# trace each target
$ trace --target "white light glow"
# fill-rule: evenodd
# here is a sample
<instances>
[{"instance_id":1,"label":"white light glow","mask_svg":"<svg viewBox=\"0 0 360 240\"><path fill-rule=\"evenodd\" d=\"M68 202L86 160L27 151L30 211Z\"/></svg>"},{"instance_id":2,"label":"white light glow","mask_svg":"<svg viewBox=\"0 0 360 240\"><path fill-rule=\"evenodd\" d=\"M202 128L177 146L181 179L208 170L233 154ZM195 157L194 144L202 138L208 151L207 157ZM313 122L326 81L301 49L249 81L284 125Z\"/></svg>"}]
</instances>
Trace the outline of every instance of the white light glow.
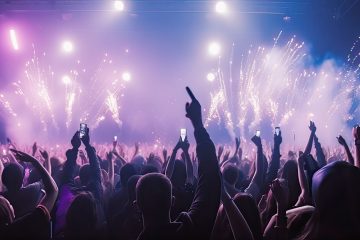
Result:
<instances>
[{"instance_id":1,"label":"white light glow","mask_svg":"<svg viewBox=\"0 0 360 240\"><path fill-rule=\"evenodd\" d=\"M124 11L125 6L123 2L121 1L114 1L114 7L116 11Z\"/></svg>"},{"instance_id":2,"label":"white light glow","mask_svg":"<svg viewBox=\"0 0 360 240\"><path fill-rule=\"evenodd\" d=\"M213 82L215 80L216 76L213 72L209 72L207 75L207 80L211 82Z\"/></svg>"},{"instance_id":3,"label":"white light glow","mask_svg":"<svg viewBox=\"0 0 360 240\"><path fill-rule=\"evenodd\" d=\"M122 75L122 79L125 81L127 81L127 82L131 80L131 74L128 72L124 72Z\"/></svg>"},{"instance_id":4,"label":"white light glow","mask_svg":"<svg viewBox=\"0 0 360 240\"><path fill-rule=\"evenodd\" d=\"M224 1L220 1L216 3L215 7L215 11L220 14L225 14L227 11L228 10L227 7L226 3Z\"/></svg>"},{"instance_id":5,"label":"white light glow","mask_svg":"<svg viewBox=\"0 0 360 240\"><path fill-rule=\"evenodd\" d=\"M73 51L73 46L72 42L68 41L64 41L62 45L63 51L68 52L68 53Z\"/></svg>"},{"instance_id":6,"label":"white light glow","mask_svg":"<svg viewBox=\"0 0 360 240\"><path fill-rule=\"evenodd\" d=\"M209 54L215 56L219 56L221 49L221 48L220 44L216 42L211 42L213 43L210 43L208 48Z\"/></svg>"},{"instance_id":7,"label":"white light glow","mask_svg":"<svg viewBox=\"0 0 360 240\"><path fill-rule=\"evenodd\" d=\"M19 48L17 40L16 33L14 29L10 29L9 34L10 34L10 38L12 45L14 49L15 50L19 50Z\"/></svg>"},{"instance_id":8,"label":"white light glow","mask_svg":"<svg viewBox=\"0 0 360 240\"><path fill-rule=\"evenodd\" d=\"M71 84L71 80L69 76L66 75L62 77L62 80L63 84L67 85Z\"/></svg>"}]
</instances>

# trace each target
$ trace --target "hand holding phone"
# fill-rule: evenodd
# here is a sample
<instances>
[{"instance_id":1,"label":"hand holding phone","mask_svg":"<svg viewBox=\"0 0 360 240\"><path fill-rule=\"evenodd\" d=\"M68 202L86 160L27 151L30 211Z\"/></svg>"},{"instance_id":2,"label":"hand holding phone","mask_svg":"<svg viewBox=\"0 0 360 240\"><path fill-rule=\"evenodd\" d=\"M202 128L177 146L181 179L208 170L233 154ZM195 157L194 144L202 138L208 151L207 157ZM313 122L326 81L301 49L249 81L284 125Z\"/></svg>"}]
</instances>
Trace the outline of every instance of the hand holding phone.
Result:
<instances>
[{"instance_id":1,"label":"hand holding phone","mask_svg":"<svg viewBox=\"0 0 360 240\"><path fill-rule=\"evenodd\" d=\"M275 127L275 133L278 137L280 133L280 127Z\"/></svg>"}]
</instances>

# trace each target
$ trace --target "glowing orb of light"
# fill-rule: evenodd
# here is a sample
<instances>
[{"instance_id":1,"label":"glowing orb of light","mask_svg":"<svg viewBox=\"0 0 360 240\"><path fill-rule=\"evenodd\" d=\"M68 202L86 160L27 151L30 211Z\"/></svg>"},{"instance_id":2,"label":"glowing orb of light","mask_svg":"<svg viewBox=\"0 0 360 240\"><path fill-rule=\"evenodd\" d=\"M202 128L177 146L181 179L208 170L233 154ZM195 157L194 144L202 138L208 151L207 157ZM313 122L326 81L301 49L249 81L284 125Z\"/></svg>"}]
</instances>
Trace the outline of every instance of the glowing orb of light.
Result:
<instances>
[{"instance_id":1,"label":"glowing orb of light","mask_svg":"<svg viewBox=\"0 0 360 240\"><path fill-rule=\"evenodd\" d=\"M216 76L213 72L209 72L207 75L207 80L211 82L213 82L215 80Z\"/></svg>"},{"instance_id":2,"label":"glowing orb of light","mask_svg":"<svg viewBox=\"0 0 360 240\"><path fill-rule=\"evenodd\" d=\"M122 75L122 79L127 82L131 80L131 74L128 72L124 72Z\"/></svg>"},{"instance_id":3,"label":"glowing orb of light","mask_svg":"<svg viewBox=\"0 0 360 240\"><path fill-rule=\"evenodd\" d=\"M227 11L227 6L225 2L224 1L220 1L216 3L215 7L215 11L220 14L225 14Z\"/></svg>"},{"instance_id":4,"label":"glowing orb of light","mask_svg":"<svg viewBox=\"0 0 360 240\"><path fill-rule=\"evenodd\" d=\"M208 51L210 55L217 56L220 54L221 48L220 44L216 42L213 42L209 44Z\"/></svg>"},{"instance_id":5,"label":"glowing orb of light","mask_svg":"<svg viewBox=\"0 0 360 240\"><path fill-rule=\"evenodd\" d=\"M62 47L63 51L69 53L73 51L73 46L72 42L68 41L64 41L62 45Z\"/></svg>"},{"instance_id":6,"label":"glowing orb of light","mask_svg":"<svg viewBox=\"0 0 360 240\"><path fill-rule=\"evenodd\" d=\"M69 76L66 75L62 77L62 80L63 84L67 85L71 84L71 80Z\"/></svg>"},{"instance_id":7,"label":"glowing orb of light","mask_svg":"<svg viewBox=\"0 0 360 240\"><path fill-rule=\"evenodd\" d=\"M123 2L124 1L114 1L114 8L115 10L121 12L119 11L124 11L125 6Z\"/></svg>"}]
</instances>

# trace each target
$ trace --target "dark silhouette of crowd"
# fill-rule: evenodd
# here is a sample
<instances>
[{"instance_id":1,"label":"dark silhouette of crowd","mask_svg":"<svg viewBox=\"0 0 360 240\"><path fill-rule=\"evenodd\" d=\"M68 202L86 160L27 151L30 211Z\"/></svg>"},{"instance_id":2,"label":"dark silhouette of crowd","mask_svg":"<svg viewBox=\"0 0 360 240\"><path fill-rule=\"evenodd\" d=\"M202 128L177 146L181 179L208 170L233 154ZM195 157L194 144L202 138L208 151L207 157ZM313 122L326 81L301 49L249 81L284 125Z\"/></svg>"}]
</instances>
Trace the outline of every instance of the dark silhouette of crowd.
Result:
<instances>
[{"instance_id":1,"label":"dark silhouette of crowd","mask_svg":"<svg viewBox=\"0 0 360 240\"><path fill-rule=\"evenodd\" d=\"M0 239L117 239L121 240L210 239L228 240L275 239L360 239L360 181L360 126L353 127L353 143L349 147L342 136L337 137L342 151L329 151L322 147L316 134L316 124L310 121L308 143L303 151L285 151L281 148L282 140L281 131L274 132L272 148L268 150L259 135L250 138L254 148L254 158L245 154L240 139L235 138L235 147L230 151L221 146L216 148L203 124L201 105L189 88L185 88L192 102L185 105L186 116L192 123L197 148L193 152L187 138L180 138L170 154L164 149L160 155L150 151L147 157L139 152L140 146L136 144L134 153L129 155L115 138L111 147L92 144L91 133L87 127L82 137L77 130L70 141L71 147L63 155L39 148L35 142L31 149L19 147L9 139L0 161Z\"/></svg>"}]
</instances>

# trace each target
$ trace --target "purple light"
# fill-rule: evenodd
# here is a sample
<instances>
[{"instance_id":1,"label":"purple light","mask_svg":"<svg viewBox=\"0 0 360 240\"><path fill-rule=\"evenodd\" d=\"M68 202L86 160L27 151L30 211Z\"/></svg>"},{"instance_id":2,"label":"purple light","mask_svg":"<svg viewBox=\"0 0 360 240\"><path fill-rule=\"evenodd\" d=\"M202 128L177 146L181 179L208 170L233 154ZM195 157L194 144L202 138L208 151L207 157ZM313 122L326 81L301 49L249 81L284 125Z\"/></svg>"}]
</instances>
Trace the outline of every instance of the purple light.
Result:
<instances>
[{"instance_id":1,"label":"purple light","mask_svg":"<svg viewBox=\"0 0 360 240\"><path fill-rule=\"evenodd\" d=\"M19 50L19 47L17 39L15 30L14 29L10 29L9 34L10 34L10 38L12 45L14 49L15 50Z\"/></svg>"}]
</instances>

